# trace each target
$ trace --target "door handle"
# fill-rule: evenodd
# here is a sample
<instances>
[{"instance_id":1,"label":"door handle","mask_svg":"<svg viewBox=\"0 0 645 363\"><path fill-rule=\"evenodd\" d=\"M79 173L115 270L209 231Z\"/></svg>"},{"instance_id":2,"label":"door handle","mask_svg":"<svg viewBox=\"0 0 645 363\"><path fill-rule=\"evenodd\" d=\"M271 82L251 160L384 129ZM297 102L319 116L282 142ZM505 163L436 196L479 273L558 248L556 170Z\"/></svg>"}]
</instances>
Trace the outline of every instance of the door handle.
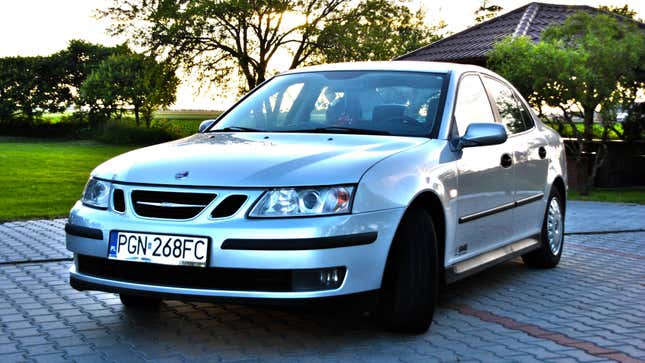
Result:
<instances>
[{"instance_id":1,"label":"door handle","mask_svg":"<svg viewBox=\"0 0 645 363\"><path fill-rule=\"evenodd\" d=\"M508 168L512 166L513 160L510 154L506 153L504 153L501 157L501 161L500 163L503 168Z\"/></svg>"},{"instance_id":2,"label":"door handle","mask_svg":"<svg viewBox=\"0 0 645 363\"><path fill-rule=\"evenodd\" d=\"M545 159L546 155L547 155L547 151L546 151L545 147L541 146L538 150L538 154L541 159Z\"/></svg>"}]
</instances>

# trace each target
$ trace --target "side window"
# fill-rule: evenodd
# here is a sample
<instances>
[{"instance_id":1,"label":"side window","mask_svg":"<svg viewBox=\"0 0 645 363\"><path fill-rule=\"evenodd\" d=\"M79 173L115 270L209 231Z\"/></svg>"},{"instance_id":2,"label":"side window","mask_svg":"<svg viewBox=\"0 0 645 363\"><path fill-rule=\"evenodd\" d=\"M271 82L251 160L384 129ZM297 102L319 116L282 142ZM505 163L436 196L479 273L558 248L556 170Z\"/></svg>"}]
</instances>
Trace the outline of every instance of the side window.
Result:
<instances>
[{"instance_id":1,"label":"side window","mask_svg":"<svg viewBox=\"0 0 645 363\"><path fill-rule=\"evenodd\" d=\"M484 77L484 83L491 94L497 107L502 122L506 127L509 133L512 134L522 132L530 128L532 126L527 126L525 119L527 116L526 111L516 98L512 90L502 83L494 79L488 77Z\"/></svg>"},{"instance_id":2,"label":"side window","mask_svg":"<svg viewBox=\"0 0 645 363\"><path fill-rule=\"evenodd\" d=\"M475 75L467 75L461 79L458 90L454 116L459 136L463 136L469 124L474 123L494 123L495 121L487 95L479 76Z\"/></svg>"},{"instance_id":3,"label":"side window","mask_svg":"<svg viewBox=\"0 0 645 363\"><path fill-rule=\"evenodd\" d=\"M296 83L289 86L284 90L271 95L262 103L257 105L246 114L240 116L236 125L246 127L265 129L269 124L273 127L279 126L285 123L287 117L293 106L296 99L301 93L304 83Z\"/></svg>"},{"instance_id":4,"label":"side window","mask_svg":"<svg viewBox=\"0 0 645 363\"><path fill-rule=\"evenodd\" d=\"M515 97L519 104L521 108L521 112L525 127L526 130L530 129L535 125L534 121L530 112L525 105L520 99L519 95L515 93Z\"/></svg>"}]
</instances>

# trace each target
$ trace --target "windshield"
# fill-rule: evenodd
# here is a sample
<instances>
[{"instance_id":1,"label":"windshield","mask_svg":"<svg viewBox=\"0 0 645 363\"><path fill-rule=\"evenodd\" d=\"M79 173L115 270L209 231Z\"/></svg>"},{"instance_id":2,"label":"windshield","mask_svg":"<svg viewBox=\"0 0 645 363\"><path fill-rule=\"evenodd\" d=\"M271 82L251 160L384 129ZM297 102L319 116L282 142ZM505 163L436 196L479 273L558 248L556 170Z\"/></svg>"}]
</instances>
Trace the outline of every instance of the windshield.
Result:
<instances>
[{"instance_id":1,"label":"windshield","mask_svg":"<svg viewBox=\"0 0 645 363\"><path fill-rule=\"evenodd\" d=\"M412 136L428 136L441 116L439 111L445 75L429 73L386 71L332 71L328 72L297 73L277 76L257 90L222 117L209 131L327 132L334 133L358 133Z\"/></svg>"}]
</instances>

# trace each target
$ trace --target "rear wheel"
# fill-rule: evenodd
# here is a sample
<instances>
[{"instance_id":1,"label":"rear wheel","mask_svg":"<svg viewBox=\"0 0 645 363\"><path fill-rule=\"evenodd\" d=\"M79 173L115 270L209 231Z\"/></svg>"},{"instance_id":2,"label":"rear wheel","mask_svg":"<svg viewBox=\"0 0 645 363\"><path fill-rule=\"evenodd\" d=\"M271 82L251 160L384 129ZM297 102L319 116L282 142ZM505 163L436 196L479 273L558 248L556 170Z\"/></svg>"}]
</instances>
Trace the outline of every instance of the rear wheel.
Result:
<instances>
[{"instance_id":1,"label":"rear wheel","mask_svg":"<svg viewBox=\"0 0 645 363\"><path fill-rule=\"evenodd\" d=\"M127 307L148 308L155 308L159 306L161 302L161 299L137 295L127 294L123 293L119 294L122 304Z\"/></svg>"},{"instance_id":2,"label":"rear wheel","mask_svg":"<svg viewBox=\"0 0 645 363\"><path fill-rule=\"evenodd\" d=\"M541 245L539 249L522 256L523 261L529 266L539 268L553 268L559 263L562 254L564 234L564 200L559 190L554 188L551 193L548 200L542 227L540 238Z\"/></svg>"},{"instance_id":3,"label":"rear wheel","mask_svg":"<svg viewBox=\"0 0 645 363\"><path fill-rule=\"evenodd\" d=\"M391 331L417 334L426 332L432 321L438 289L438 265L436 236L431 216L424 209L412 207L405 215L395 235L388 259L383 280L378 313L386 328Z\"/></svg>"}]
</instances>

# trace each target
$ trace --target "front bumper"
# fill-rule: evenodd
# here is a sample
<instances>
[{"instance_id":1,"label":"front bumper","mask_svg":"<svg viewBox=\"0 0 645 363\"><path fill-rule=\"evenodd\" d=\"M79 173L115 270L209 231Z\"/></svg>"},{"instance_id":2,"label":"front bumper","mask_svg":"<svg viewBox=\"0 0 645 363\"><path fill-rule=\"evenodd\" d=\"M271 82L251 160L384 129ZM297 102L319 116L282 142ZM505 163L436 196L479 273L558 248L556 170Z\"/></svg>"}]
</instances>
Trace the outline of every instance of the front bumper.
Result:
<instances>
[{"instance_id":1,"label":"front bumper","mask_svg":"<svg viewBox=\"0 0 645 363\"><path fill-rule=\"evenodd\" d=\"M73 286L79 289L92 289L116 292L125 292L199 300L211 298L216 299L313 299L361 293L379 289L390 245L404 209L394 209L365 213L334 216L276 219L248 219L243 216L221 220L199 219L183 221L142 218L126 213L93 209L77 203L70 212L68 232L66 238L67 248L75 254L75 264L70 269L70 278ZM79 270L79 257L88 256L107 259L109 234L112 230L183 235L207 236L211 239L210 250L209 271L244 269L265 270L301 270L340 267L345 269L344 280L338 288L330 290L292 291L278 291L222 289L205 287L195 288L157 280L153 283L144 283L121 277L99 276ZM276 246L276 243L305 242L306 249L269 250L265 249L237 249L224 241L248 240L259 241L259 246ZM355 243L353 236L365 236L373 235L372 242ZM312 241L323 241L324 245L311 244Z\"/></svg>"}]
</instances>

